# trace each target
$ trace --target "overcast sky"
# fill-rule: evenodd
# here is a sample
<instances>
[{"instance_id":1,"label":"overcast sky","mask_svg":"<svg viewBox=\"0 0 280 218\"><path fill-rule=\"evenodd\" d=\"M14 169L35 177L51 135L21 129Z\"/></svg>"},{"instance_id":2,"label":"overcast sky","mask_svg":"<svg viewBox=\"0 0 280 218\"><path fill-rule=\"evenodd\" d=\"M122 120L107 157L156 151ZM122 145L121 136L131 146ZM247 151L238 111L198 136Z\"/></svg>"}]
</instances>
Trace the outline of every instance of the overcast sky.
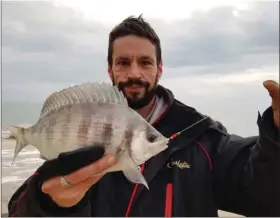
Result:
<instances>
[{"instance_id":1,"label":"overcast sky","mask_svg":"<svg viewBox=\"0 0 280 218\"><path fill-rule=\"evenodd\" d=\"M18 1L3 2L2 28L3 88L3 101L27 101L42 102L52 91L69 85L87 81L108 81L106 57L108 35L111 29L122 20L128 16L142 14L153 25L161 39L163 50L164 74L161 84L165 85L174 92L175 96L186 104L196 108L200 111L220 120L231 130L240 133L247 134L256 133L256 121L258 109L261 112L270 105L270 98L261 83L266 79L274 79L278 81L279 63L279 7L276 1L249 2L231 1L175 1L154 1L149 3L145 0L138 5L127 0L109 1L104 0L89 2L85 1L35 2L28 1L24 2Z\"/></svg>"}]
</instances>

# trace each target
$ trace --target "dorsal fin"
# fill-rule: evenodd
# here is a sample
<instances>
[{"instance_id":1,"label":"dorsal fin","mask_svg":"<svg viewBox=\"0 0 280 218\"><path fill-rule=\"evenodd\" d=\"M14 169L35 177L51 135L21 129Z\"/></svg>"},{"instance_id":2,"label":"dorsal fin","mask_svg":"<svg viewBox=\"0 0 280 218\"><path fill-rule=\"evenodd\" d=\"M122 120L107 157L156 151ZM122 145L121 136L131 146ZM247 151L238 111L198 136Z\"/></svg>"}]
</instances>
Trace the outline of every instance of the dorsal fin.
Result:
<instances>
[{"instance_id":1,"label":"dorsal fin","mask_svg":"<svg viewBox=\"0 0 280 218\"><path fill-rule=\"evenodd\" d=\"M53 93L46 99L41 110L40 118L46 116L52 112L61 108L68 105L74 104L96 102L103 102L115 104L126 105L127 107L127 101L125 97L121 91L117 87L112 85L108 83L89 82L74 86L73 87L69 87Z\"/></svg>"}]
</instances>

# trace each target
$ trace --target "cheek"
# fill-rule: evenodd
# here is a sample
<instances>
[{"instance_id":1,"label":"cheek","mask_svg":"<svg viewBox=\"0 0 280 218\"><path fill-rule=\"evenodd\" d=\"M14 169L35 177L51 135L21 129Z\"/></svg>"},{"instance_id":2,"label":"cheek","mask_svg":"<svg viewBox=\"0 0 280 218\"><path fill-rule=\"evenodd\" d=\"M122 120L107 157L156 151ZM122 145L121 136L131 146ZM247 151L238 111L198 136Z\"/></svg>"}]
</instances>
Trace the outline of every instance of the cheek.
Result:
<instances>
[{"instance_id":1,"label":"cheek","mask_svg":"<svg viewBox=\"0 0 280 218\"><path fill-rule=\"evenodd\" d=\"M152 87L154 84L155 86L156 81L157 82L159 74L158 73L156 69L152 69L154 70L151 70L147 72L143 73L143 77L145 80L146 81L150 83Z\"/></svg>"},{"instance_id":2,"label":"cheek","mask_svg":"<svg viewBox=\"0 0 280 218\"><path fill-rule=\"evenodd\" d=\"M123 82L127 80L126 78L126 74L122 72L119 72L113 71L112 75L114 79L115 84L120 84L118 83Z\"/></svg>"}]
</instances>

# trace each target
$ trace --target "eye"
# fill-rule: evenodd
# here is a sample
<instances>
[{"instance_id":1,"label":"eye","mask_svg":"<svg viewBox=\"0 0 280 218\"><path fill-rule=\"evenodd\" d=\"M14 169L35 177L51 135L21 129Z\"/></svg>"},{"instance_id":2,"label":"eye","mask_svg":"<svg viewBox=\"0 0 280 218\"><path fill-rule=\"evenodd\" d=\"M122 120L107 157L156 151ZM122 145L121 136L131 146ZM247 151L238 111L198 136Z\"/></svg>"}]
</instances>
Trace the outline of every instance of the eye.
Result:
<instances>
[{"instance_id":1,"label":"eye","mask_svg":"<svg viewBox=\"0 0 280 218\"><path fill-rule=\"evenodd\" d=\"M147 140L151 143L152 143L157 139L157 135L153 134L154 133L149 133L147 136Z\"/></svg>"},{"instance_id":2,"label":"eye","mask_svg":"<svg viewBox=\"0 0 280 218\"><path fill-rule=\"evenodd\" d=\"M119 60L117 63L117 65L125 66L129 64L130 63L126 60Z\"/></svg>"},{"instance_id":3,"label":"eye","mask_svg":"<svg viewBox=\"0 0 280 218\"><path fill-rule=\"evenodd\" d=\"M152 63L150 61L146 60L142 60L141 63L143 65L150 65Z\"/></svg>"}]
</instances>

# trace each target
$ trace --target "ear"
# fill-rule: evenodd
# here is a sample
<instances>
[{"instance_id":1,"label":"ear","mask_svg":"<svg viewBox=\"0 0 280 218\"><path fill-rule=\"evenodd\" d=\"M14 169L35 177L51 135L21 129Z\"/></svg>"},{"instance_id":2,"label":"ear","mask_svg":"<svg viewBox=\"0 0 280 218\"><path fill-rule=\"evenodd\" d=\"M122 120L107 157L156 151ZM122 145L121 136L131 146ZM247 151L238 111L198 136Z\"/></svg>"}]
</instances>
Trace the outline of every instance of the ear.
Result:
<instances>
[{"instance_id":1,"label":"ear","mask_svg":"<svg viewBox=\"0 0 280 218\"><path fill-rule=\"evenodd\" d=\"M161 78L163 70L163 65L161 61L158 66L158 80ZM158 81L157 80L157 82L158 82Z\"/></svg>"},{"instance_id":2,"label":"ear","mask_svg":"<svg viewBox=\"0 0 280 218\"><path fill-rule=\"evenodd\" d=\"M112 69L108 64L108 66L107 70L110 77L113 82L113 76Z\"/></svg>"}]
</instances>

